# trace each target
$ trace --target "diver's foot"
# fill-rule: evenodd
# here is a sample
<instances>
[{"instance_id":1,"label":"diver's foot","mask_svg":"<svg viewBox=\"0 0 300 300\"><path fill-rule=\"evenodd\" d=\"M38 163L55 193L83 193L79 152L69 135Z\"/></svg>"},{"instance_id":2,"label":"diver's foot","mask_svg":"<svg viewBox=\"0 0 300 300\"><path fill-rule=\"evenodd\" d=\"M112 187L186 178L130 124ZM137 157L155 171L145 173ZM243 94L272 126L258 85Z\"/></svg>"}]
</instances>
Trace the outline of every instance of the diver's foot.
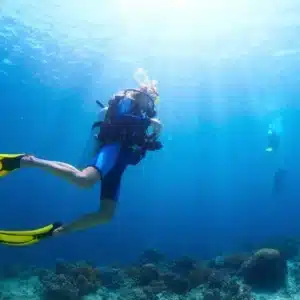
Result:
<instances>
[{"instance_id":1,"label":"diver's foot","mask_svg":"<svg viewBox=\"0 0 300 300\"><path fill-rule=\"evenodd\" d=\"M20 168L22 157L23 159L24 154L0 154L0 177L6 176L6 175L15 170Z\"/></svg>"},{"instance_id":2,"label":"diver's foot","mask_svg":"<svg viewBox=\"0 0 300 300\"><path fill-rule=\"evenodd\" d=\"M64 232L64 228L65 227L61 226L57 228L53 231L52 235L54 236L58 236L63 234Z\"/></svg>"},{"instance_id":3,"label":"diver's foot","mask_svg":"<svg viewBox=\"0 0 300 300\"><path fill-rule=\"evenodd\" d=\"M23 166L27 166L26 167L35 165L37 161L37 158L32 155L24 155L21 159L20 163L21 167Z\"/></svg>"}]
</instances>

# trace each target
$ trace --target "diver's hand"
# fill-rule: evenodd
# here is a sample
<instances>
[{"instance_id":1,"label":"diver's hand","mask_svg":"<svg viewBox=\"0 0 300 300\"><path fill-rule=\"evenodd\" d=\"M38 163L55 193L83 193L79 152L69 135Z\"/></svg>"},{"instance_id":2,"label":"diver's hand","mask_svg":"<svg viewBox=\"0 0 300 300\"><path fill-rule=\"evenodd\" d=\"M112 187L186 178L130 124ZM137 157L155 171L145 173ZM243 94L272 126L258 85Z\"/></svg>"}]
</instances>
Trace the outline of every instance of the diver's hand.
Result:
<instances>
[{"instance_id":1,"label":"diver's hand","mask_svg":"<svg viewBox=\"0 0 300 300\"><path fill-rule=\"evenodd\" d=\"M108 110L108 106L105 107L100 110L100 113L104 113L105 114Z\"/></svg>"},{"instance_id":2,"label":"diver's hand","mask_svg":"<svg viewBox=\"0 0 300 300\"><path fill-rule=\"evenodd\" d=\"M146 150L150 151L154 151L162 149L163 147L162 143L159 141L146 141L146 142L144 146Z\"/></svg>"},{"instance_id":3,"label":"diver's hand","mask_svg":"<svg viewBox=\"0 0 300 300\"><path fill-rule=\"evenodd\" d=\"M162 125L160 121L158 119L152 118L150 120L150 126L151 126L153 130L153 134L151 134L151 136L154 140L155 139L159 136L162 129Z\"/></svg>"}]
</instances>

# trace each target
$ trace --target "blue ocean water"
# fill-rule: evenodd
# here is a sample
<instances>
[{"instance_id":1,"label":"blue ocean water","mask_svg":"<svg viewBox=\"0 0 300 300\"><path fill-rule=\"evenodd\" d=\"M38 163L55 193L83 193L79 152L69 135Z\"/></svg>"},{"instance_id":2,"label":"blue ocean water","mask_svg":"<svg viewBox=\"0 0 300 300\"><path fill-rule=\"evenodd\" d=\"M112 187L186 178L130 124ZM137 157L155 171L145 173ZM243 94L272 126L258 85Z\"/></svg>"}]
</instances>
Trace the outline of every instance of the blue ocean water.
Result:
<instances>
[{"instance_id":1,"label":"blue ocean water","mask_svg":"<svg viewBox=\"0 0 300 300\"><path fill-rule=\"evenodd\" d=\"M2 262L41 264L52 264L56 258L94 260L102 264L117 262L125 263L135 259L145 248L158 248L169 256L190 255L199 258L211 257L228 252L243 250L248 245L273 236L297 236L300 230L299 215L298 156L300 144L298 140L299 116L299 4L295 1L229 1L225 4L220 1L186 1L144 2L115 0L107 1L31 1L16 1L1 1L0 52L1 124L0 153L25 152L49 159L64 161L76 165L82 165L91 127L97 113L96 99L106 102L113 92L136 85L131 74L139 67L145 68L159 83L160 99L159 116L164 125L162 138L164 150L150 153L142 163L127 170L123 179L118 211L112 223L98 228L64 237L48 240L28 248L0 248ZM0 228L18 229L39 227L57 220L68 222L81 215L99 208L99 186L91 191L80 190L37 169L17 172L1 180L0 195L2 206L0 213ZM281 115L283 124L282 141L279 156L265 152L269 124ZM288 182L283 194L275 197L272 193L273 174L279 165L288 169Z\"/></svg>"}]
</instances>

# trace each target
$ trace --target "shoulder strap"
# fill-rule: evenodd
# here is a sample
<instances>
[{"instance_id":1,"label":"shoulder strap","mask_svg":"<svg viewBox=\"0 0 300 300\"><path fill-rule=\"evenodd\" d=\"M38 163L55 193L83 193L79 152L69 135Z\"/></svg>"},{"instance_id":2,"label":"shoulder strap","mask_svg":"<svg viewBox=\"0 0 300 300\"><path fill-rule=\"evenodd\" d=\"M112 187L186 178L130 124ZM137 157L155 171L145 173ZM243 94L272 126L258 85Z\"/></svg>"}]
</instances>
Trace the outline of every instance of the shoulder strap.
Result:
<instances>
[{"instance_id":1,"label":"shoulder strap","mask_svg":"<svg viewBox=\"0 0 300 300\"><path fill-rule=\"evenodd\" d=\"M117 107L119 103L125 96L126 92L124 91L120 91L112 96L108 103L108 109L105 117L105 121L109 121L113 115L114 116L116 113Z\"/></svg>"}]
</instances>

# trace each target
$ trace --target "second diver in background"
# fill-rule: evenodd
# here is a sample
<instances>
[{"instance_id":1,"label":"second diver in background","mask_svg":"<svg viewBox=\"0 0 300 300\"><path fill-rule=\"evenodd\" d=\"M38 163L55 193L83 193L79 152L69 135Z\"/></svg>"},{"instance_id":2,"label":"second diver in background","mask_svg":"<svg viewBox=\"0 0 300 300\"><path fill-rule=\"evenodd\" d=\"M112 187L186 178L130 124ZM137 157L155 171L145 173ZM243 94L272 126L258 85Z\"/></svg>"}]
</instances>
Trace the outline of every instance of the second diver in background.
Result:
<instances>
[{"instance_id":1,"label":"second diver in background","mask_svg":"<svg viewBox=\"0 0 300 300\"><path fill-rule=\"evenodd\" d=\"M269 125L268 136L266 151L270 153L272 153L277 156L276 160L275 160L277 165L273 177L272 195L275 196L281 194L284 190L286 182L287 173L286 169L282 166L280 165L282 164L279 151L281 143L282 127L282 118L280 117L278 118L277 118Z\"/></svg>"}]
</instances>

